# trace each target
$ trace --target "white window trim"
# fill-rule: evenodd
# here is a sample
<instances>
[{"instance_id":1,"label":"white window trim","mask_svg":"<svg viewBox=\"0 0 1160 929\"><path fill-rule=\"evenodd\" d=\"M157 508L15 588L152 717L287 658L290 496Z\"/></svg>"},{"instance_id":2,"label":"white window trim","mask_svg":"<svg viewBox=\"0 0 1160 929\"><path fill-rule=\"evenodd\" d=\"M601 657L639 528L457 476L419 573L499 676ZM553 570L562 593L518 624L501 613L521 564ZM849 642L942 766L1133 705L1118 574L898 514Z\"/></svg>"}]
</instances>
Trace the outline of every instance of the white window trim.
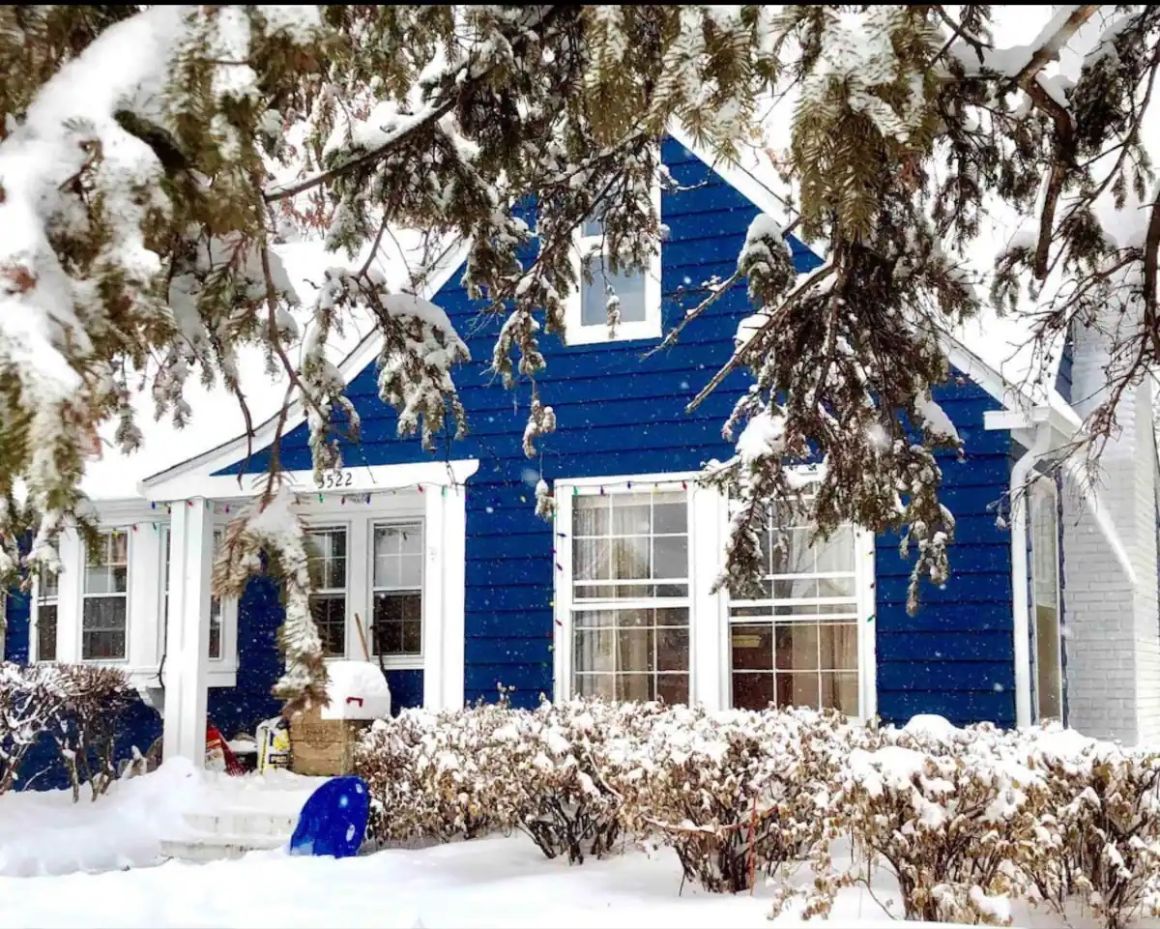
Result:
<instances>
[{"instance_id":1,"label":"white window trim","mask_svg":"<svg viewBox=\"0 0 1160 929\"><path fill-rule=\"evenodd\" d=\"M423 555L427 550L427 540L426 521L421 513L409 518L401 515L394 517L373 519L369 527L367 551L369 556L369 563L367 567L368 601L368 617L365 627L368 649L372 661L379 661L380 657L376 649L370 623L373 612L375 594L380 591L374 584L374 533L377 528L417 525L420 536L421 574L419 588L421 607L421 632L420 651L416 654L382 654L381 659L385 667L404 669L423 668L426 656L426 628L428 619L427 600L427 589L428 559ZM417 588L381 588L382 592L411 592Z\"/></svg>"},{"instance_id":2,"label":"white window trim","mask_svg":"<svg viewBox=\"0 0 1160 929\"><path fill-rule=\"evenodd\" d=\"M77 565L81 592L75 632L77 640L77 654L81 663L122 667L129 664L132 656L132 645L131 641L135 596L139 591L135 589L135 575L140 572L134 570L135 531L132 524L120 522L99 525L97 532L101 534L120 531L126 535L126 588L125 592L101 593L91 593L85 590L85 575L87 571L88 550L84 540L80 539L80 559ZM115 658L85 658L83 649L85 605L89 599L110 599L114 597L125 597L125 615L124 626L125 644L123 656ZM58 598L58 650L60 634L60 607Z\"/></svg>"},{"instance_id":3,"label":"white window trim","mask_svg":"<svg viewBox=\"0 0 1160 929\"><path fill-rule=\"evenodd\" d=\"M56 657L46 660L51 663L59 663L61 630L60 619L61 590L58 582L57 594L51 598L42 597L40 589L40 580L34 577L30 595L28 653L30 664L46 661L39 656L39 630L40 616L39 612L41 605L53 605L57 606ZM0 647L4 641L0 639Z\"/></svg>"},{"instance_id":4,"label":"white window trim","mask_svg":"<svg viewBox=\"0 0 1160 929\"><path fill-rule=\"evenodd\" d=\"M357 631L351 629L354 622L351 601L352 584L351 580L352 542L352 521L357 524L358 520L330 521L322 519L306 524L307 534L341 530L345 537L345 546L344 567L345 571L344 588L318 588L313 591L312 596L329 594L342 593L344 598L343 651L340 655L324 655L325 660L338 660L350 658L359 654L362 648L358 645ZM350 650L352 637L355 642L355 651Z\"/></svg>"},{"instance_id":5,"label":"white window trim","mask_svg":"<svg viewBox=\"0 0 1160 929\"><path fill-rule=\"evenodd\" d=\"M657 492L687 488L689 511L690 650L689 663L691 701L712 710L731 707L730 638L727 592L710 592L722 564L729 519L727 498L712 488L697 483L698 471L556 479L555 486L556 511L554 525L555 546L553 647L555 700L566 700L572 696L572 520L574 496L603 493L637 493L655 488ZM869 719L877 713L874 574L875 542L873 533L856 527L854 533L858 634L859 719Z\"/></svg>"},{"instance_id":6,"label":"white window trim","mask_svg":"<svg viewBox=\"0 0 1160 929\"><path fill-rule=\"evenodd\" d=\"M574 232L572 253L573 265L579 284L565 299L565 342L569 346L653 339L660 339L662 332L662 269L661 254L663 246L652 255L645 270L645 320L618 323L612 336L606 323L582 325L582 290L585 285L582 274L583 259L595 252L602 252L607 256L605 236L583 236L582 225ZM653 182L651 191L654 209L664 228L661 213L661 186L658 176Z\"/></svg>"}]
</instances>

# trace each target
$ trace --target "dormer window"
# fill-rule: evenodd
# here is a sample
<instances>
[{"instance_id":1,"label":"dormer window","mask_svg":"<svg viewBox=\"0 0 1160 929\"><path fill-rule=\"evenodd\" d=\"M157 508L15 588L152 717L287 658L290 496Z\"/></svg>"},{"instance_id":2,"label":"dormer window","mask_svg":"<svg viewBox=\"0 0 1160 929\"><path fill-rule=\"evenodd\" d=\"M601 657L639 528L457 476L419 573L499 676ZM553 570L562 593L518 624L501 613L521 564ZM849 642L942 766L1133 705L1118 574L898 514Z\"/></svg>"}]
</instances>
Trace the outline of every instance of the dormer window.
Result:
<instances>
[{"instance_id":1,"label":"dormer window","mask_svg":"<svg viewBox=\"0 0 1160 929\"><path fill-rule=\"evenodd\" d=\"M600 216L594 215L583 222L576 233L575 253L580 281L578 293L574 294L567 307L567 344L573 345L660 338L662 330L661 309L661 266L659 254L654 256L646 269L612 268L611 253ZM659 215L660 189L658 183L654 188L654 202Z\"/></svg>"}]
</instances>

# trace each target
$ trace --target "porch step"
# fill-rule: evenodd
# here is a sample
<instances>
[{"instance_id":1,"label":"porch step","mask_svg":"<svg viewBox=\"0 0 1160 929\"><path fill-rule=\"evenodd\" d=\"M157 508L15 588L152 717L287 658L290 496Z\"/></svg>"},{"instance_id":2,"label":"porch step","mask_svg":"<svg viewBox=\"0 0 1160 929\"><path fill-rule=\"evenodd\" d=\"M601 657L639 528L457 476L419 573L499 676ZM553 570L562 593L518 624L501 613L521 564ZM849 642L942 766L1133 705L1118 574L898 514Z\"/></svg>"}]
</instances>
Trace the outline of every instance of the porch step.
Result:
<instances>
[{"instance_id":1,"label":"porch step","mask_svg":"<svg viewBox=\"0 0 1160 929\"><path fill-rule=\"evenodd\" d=\"M164 857L190 862L206 862L225 859L237 859L252 851L277 849L285 845L288 840L270 836L238 835L223 833L201 833L161 841L161 853Z\"/></svg>"},{"instance_id":2,"label":"porch step","mask_svg":"<svg viewBox=\"0 0 1160 929\"><path fill-rule=\"evenodd\" d=\"M277 838L288 842L297 823L297 815L256 810L227 809L211 813L203 812L185 812L184 817L186 825L193 831L203 834L252 836L262 838Z\"/></svg>"},{"instance_id":3,"label":"porch step","mask_svg":"<svg viewBox=\"0 0 1160 929\"><path fill-rule=\"evenodd\" d=\"M251 851L278 849L287 845L297 822L297 816L286 813L249 809L233 809L228 808L211 812L187 812L183 814L184 828L180 834L161 841L161 854L166 857L191 862L206 862L215 860L239 858Z\"/></svg>"}]
</instances>

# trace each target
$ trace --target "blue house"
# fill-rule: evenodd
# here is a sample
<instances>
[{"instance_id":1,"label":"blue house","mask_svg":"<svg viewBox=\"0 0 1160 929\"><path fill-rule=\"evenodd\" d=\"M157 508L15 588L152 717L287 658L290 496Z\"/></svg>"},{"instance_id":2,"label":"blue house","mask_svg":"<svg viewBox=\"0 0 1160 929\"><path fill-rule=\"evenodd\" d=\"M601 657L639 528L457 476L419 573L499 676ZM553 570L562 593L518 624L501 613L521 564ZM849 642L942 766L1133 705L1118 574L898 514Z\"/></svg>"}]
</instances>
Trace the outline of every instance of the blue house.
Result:
<instances>
[{"instance_id":1,"label":"blue house","mask_svg":"<svg viewBox=\"0 0 1160 929\"><path fill-rule=\"evenodd\" d=\"M575 694L749 707L770 703L833 707L857 717L902 721L917 713L938 713L959 724L988 720L1005 727L1058 717L1090 734L1133 741L1160 735L1160 625L1157 621L1156 460L1149 388L1141 386L1127 401L1124 433L1105 453L1107 478L1099 488L1083 487L1079 471L1037 479L1044 458L1069 440L1097 397L1105 355L1097 335L1080 333L1045 360L1022 348L1018 323L994 317L945 336L955 376L935 394L965 442L965 456L944 458L945 501L958 520L950 580L943 589L925 588L919 614L905 613L909 564L894 539L849 526L824 543L811 544L808 525L793 529L786 552L770 550L765 598L740 601L713 590L728 518L728 501L695 481L703 463L733 454L720 428L748 379L735 373L695 413L684 410L690 398L729 357L753 310L738 285L668 349L643 357L695 301L699 282L731 274L748 227L760 210L779 217L781 203L746 169L713 166L677 136L664 142L663 159L680 189L657 192L668 235L654 268L611 281L621 300L621 323L609 333L601 272L569 305L567 342L545 335L541 394L560 424L531 461L520 448L530 398L526 385L506 392L487 369L500 320L482 317L459 283L463 250L452 251L424 297L445 310L473 354L454 374L468 416L469 434L430 453L396 434L394 414L377 399L374 336L363 339L340 366L362 418L363 442L344 451L344 466L315 485L302 410L279 455L319 554L315 616L328 656L361 658L363 643L386 666L395 706L457 707L506 692L517 706ZM212 598L208 577L215 539L267 467L272 420L259 428L253 443L194 418L202 451L135 482L133 493L93 494L102 532L100 549L88 551L75 533L61 538L64 571L53 585L8 598L4 656L13 661L100 661L126 668L144 698L131 739L143 746L164 729L166 752L198 756L206 716L229 737L278 712L269 689L281 671L274 635L283 617L275 583L256 577L236 603ZM588 223L577 241L578 260L599 262L599 225ZM543 478L557 502L553 524L534 515L536 485ZM793 257L800 272L819 264L820 256L795 240ZM1030 478L1029 504L1010 511L1003 497Z\"/></svg>"}]
</instances>

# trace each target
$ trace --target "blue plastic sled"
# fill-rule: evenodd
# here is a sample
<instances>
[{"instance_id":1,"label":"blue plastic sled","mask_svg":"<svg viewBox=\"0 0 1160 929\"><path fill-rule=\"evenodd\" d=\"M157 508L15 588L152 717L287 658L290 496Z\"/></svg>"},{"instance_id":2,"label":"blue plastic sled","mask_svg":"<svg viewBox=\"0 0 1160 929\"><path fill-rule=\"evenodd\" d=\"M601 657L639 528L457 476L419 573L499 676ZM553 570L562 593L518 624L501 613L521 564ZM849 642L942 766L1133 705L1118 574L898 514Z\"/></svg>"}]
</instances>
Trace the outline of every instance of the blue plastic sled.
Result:
<instances>
[{"instance_id":1,"label":"blue plastic sled","mask_svg":"<svg viewBox=\"0 0 1160 929\"><path fill-rule=\"evenodd\" d=\"M309 798L303 807L290 842L289 852L294 855L330 856L341 858L355 856L363 841L369 813L369 795L366 783L357 776L335 777L321 785Z\"/></svg>"}]
</instances>

